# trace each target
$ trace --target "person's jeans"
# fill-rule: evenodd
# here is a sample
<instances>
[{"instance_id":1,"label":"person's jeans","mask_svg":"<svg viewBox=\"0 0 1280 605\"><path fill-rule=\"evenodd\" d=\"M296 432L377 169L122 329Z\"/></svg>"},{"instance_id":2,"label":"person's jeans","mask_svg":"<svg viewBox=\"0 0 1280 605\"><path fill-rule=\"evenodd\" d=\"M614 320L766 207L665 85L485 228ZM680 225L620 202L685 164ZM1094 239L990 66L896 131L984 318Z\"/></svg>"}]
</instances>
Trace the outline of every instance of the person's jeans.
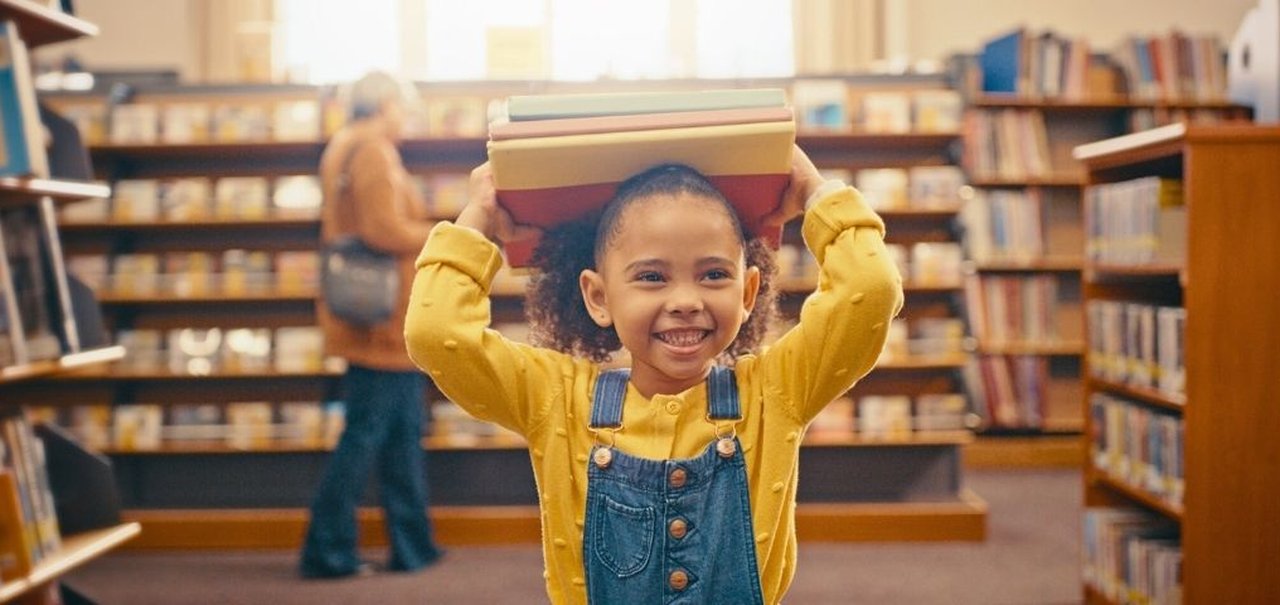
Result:
<instances>
[{"instance_id":1,"label":"person's jeans","mask_svg":"<svg viewBox=\"0 0 1280 605\"><path fill-rule=\"evenodd\" d=\"M427 512L427 495L424 454L420 443L423 417L423 396L426 387L425 376L418 372L382 371L351 365L343 378L346 406L346 425L338 444L329 459L326 471L310 508L310 522L302 552L300 570L304 576L339 576L355 573L359 565L356 508L376 462L378 484L390 546L389 570L407 571L424 567L439 558Z\"/></svg>"}]
</instances>

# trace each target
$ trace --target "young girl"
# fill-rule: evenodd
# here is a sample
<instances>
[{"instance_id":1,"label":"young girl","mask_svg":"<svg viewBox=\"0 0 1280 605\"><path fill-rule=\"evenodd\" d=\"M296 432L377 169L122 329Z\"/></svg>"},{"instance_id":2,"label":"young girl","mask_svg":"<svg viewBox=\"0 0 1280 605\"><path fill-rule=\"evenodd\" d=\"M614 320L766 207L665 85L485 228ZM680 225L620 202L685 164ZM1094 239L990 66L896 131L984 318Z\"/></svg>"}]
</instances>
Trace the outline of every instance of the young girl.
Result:
<instances>
[{"instance_id":1,"label":"young girl","mask_svg":"<svg viewBox=\"0 0 1280 605\"><path fill-rule=\"evenodd\" d=\"M768 249L748 238L731 206L705 178L685 166L661 166L628 179L595 222L556 228L545 234L535 262L538 270L527 305L537 335L555 350L510 342L490 329L489 286L503 259L492 241L521 235L497 203L488 165L472 171L470 202L455 222L436 226L418 259L406 331L410 355L452 400L477 417L509 428L526 437L540 496L547 589L553 603L778 603L794 577L796 558L794 515L799 450L806 425L823 407L871 369L885 341L887 325L902 305L901 279L885 251L883 223L850 186L823 181L809 159L795 147L790 187L772 221L779 224L809 206L803 226L804 239L822 267L819 286L802 307L799 324L759 355L748 354L762 334L772 267ZM630 369L603 370L598 363L623 348ZM731 368L716 363L726 355L736 356Z\"/></svg>"}]
</instances>

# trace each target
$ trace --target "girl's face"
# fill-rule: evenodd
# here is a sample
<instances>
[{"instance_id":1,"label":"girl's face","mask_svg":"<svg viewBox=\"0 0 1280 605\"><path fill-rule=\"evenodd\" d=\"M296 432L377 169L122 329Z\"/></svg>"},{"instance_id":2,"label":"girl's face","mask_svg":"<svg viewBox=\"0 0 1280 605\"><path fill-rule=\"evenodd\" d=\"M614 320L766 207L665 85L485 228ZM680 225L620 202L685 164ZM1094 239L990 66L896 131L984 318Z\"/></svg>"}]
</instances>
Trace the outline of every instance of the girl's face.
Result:
<instances>
[{"instance_id":1,"label":"girl's face","mask_svg":"<svg viewBox=\"0 0 1280 605\"><path fill-rule=\"evenodd\" d=\"M759 270L745 267L744 250L727 209L715 200L683 193L657 195L634 201L623 210L611 241L607 243L597 271L585 270L579 280L587 310L599 326L613 326L632 359L631 383L645 396L679 393L705 380L716 357L731 344L753 307L759 286Z\"/></svg>"}]
</instances>

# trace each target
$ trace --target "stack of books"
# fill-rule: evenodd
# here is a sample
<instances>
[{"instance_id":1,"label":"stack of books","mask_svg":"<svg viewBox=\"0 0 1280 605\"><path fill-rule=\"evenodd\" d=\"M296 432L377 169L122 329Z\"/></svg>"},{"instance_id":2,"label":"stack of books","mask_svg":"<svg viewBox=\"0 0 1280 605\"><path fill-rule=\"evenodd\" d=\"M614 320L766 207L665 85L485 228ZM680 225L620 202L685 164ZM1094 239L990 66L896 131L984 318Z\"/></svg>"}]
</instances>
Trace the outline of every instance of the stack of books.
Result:
<instances>
[{"instance_id":1,"label":"stack of books","mask_svg":"<svg viewBox=\"0 0 1280 605\"><path fill-rule=\"evenodd\" d=\"M506 115L490 123L488 149L499 202L518 223L544 228L585 217L604 206L624 179L665 162L685 164L705 174L736 208L747 232L778 244L780 229L762 229L762 219L776 208L789 182L792 149L795 139L795 121L782 89L705 90L701 91L514 96L508 99ZM507 261L514 268L528 265L537 242L525 241L506 245Z\"/></svg>"}]
</instances>

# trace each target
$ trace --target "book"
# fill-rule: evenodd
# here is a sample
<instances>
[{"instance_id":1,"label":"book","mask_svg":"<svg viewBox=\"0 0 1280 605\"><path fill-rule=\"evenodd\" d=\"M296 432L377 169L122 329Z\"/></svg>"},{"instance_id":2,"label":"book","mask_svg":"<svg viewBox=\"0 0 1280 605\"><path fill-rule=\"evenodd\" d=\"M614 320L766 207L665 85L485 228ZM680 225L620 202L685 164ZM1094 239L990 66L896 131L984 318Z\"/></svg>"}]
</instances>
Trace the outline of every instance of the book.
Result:
<instances>
[{"instance_id":1,"label":"book","mask_svg":"<svg viewBox=\"0 0 1280 605\"><path fill-rule=\"evenodd\" d=\"M791 153L795 138L794 122L771 122L489 141L488 149L499 200L517 222L543 228L579 218L604 205L624 179L661 163L683 163L706 175L736 209L748 233L765 238L776 247L781 238L780 229L764 230L761 219L776 208L789 181ZM506 246L508 263L515 267L527 265L536 241Z\"/></svg>"},{"instance_id":2,"label":"book","mask_svg":"<svg viewBox=\"0 0 1280 605\"><path fill-rule=\"evenodd\" d=\"M169 331L167 335L168 347L168 357L170 369L173 373L206 376L212 373L217 367L223 340L223 331L219 328L177 328Z\"/></svg>"},{"instance_id":3,"label":"book","mask_svg":"<svg viewBox=\"0 0 1280 605\"><path fill-rule=\"evenodd\" d=\"M236 402L227 404L225 409L228 427L227 436L227 443L234 448L248 450L260 448L268 444L274 432L272 403L267 402Z\"/></svg>"},{"instance_id":4,"label":"book","mask_svg":"<svg viewBox=\"0 0 1280 605\"><path fill-rule=\"evenodd\" d=\"M851 120L849 108L849 90L845 81L837 79L796 79L791 86L791 103L798 127L807 129L843 131L851 129Z\"/></svg>"},{"instance_id":5,"label":"book","mask_svg":"<svg viewBox=\"0 0 1280 605\"><path fill-rule=\"evenodd\" d=\"M117 181L112 188L113 194L112 215L115 220L130 222L151 222L157 220L160 214L160 186L158 181L151 179L131 179Z\"/></svg>"},{"instance_id":6,"label":"book","mask_svg":"<svg viewBox=\"0 0 1280 605\"><path fill-rule=\"evenodd\" d=\"M486 100L480 97L439 95L431 98L426 102L426 131L429 136L437 138L477 137L484 136L488 121Z\"/></svg>"},{"instance_id":7,"label":"book","mask_svg":"<svg viewBox=\"0 0 1280 605\"><path fill-rule=\"evenodd\" d=\"M908 396L864 396L857 401L857 428L861 437L870 440L901 440L909 437L911 432L911 402Z\"/></svg>"},{"instance_id":8,"label":"book","mask_svg":"<svg viewBox=\"0 0 1280 605\"><path fill-rule=\"evenodd\" d=\"M145 145L158 143L160 135L160 111L157 105L149 103L127 103L113 106L109 115L109 139L111 143L122 145Z\"/></svg>"},{"instance_id":9,"label":"book","mask_svg":"<svg viewBox=\"0 0 1280 605\"><path fill-rule=\"evenodd\" d=\"M963 102L958 92L953 90L925 90L912 93L912 124L915 131L925 133L954 133L960 130L961 118L963 114Z\"/></svg>"},{"instance_id":10,"label":"book","mask_svg":"<svg viewBox=\"0 0 1280 605\"><path fill-rule=\"evenodd\" d=\"M322 188L319 178L313 175L292 175L277 177L272 183L271 190L271 205L273 214L313 218L319 217L322 198Z\"/></svg>"},{"instance_id":11,"label":"book","mask_svg":"<svg viewBox=\"0 0 1280 605\"><path fill-rule=\"evenodd\" d=\"M260 219L267 215L270 204L269 182L266 177L246 176L225 176L218 179L215 184L215 204L214 213L216 217L224 219Z\"/></svg>"},{"instance_id":12,"label":"book","mask_svg":"<svg viewBox=\"0 0 1280 605\"><path fill-rule=\"evenodd\" d=\"M319 141L321 137L321 122L319 101L314 99L302 99L304 100L277 101L273 109L272 138L276 141Z\"/></svg>"},{"instance_id":13,"label":"book","mask_svg":"<svg viewBox=\"0 0 1280 605\"><path fill-rule=\"evenodd\" d=\"M275 329L275 352L274 365L277 371L284 373L304 373L321 371L324 367L324 334L317 326L299 326L297 327L281 327Z\"/></svg>"},{"instance_id":14,"label":"book","mask_svg":"<svg viewBox=\"0 0 1280 605\"><path fill-rule=\"evenodd\" d=\"M912 127L911 111L912 107L911 97L906 93L896 92L873 92L862 95L861 127L868 133L890 133L897 134L910 132Z\"/></svg>"},{"instance_id":15,"label":"book","mask_svg":"<svg viewBox=\"0 0 1280 605\"><path fill-rule=\"evenodd\" d=\"M979 62L982 74L982 92L1009 93L1016 93L1025 89L1023 82L1026 70L1026 45L1027 31L1021 27L1000 35L984 43Z\"/></svg>"},{"instance_id":16,"label":"book","mask_svg":"<svg viewBox=\"0 0 1280 605\"><path fill-rule=\"evenodd\" d=\"M0 21L0 144L0 176L30 176L45 177L49 176L44 130L40 120L27 50L16 23L10 20Z\"/></svg>"},{"instance_id":17,"label":"book","mask_svg":"<svg viewBox=\"0 0 1280 605\"><path fill-rule=\"evenodd\" d=\"M220 440L225 439L227 431L224 421L222 406L208 403L175 403L166 406L166 418L162 433L164 441L189 441Z\"/></svg>"},{"instance_id":18,"label":"book","mask_svg":"<svg viewBox=\"0 0 1280 605\"><path fill-rule=\"evenodd\" d=\"M268 141L271 136L271 116L266 107L259 105L245 105L227 103L214 106L212 117L212 137L214 141L228 143L259 141Z\"/></svg>"},{"instance_id":19,"label":"book","mask_svg":"<svg viewBox=\"0 0 1280 605\"><path fill-rule=\"evenodd\" d=\"M9 332L22 340L14 346L20 353L18 363L58 358L64 351L62 340L65 316L64 309L58 302L59 295L55 281L58 277L51 265L53 258L48 234L45 230L41 207L23 204L0 210L0 246L5 256L4 266L5 280L0 286L11 300Z\"/></svg>"},{"instance_id":20,"label":"book","mask_svg":"<svg viewBox=\"0 0 1280 605\"><path fill-rule=\"evenodd\" d=\"M901 209L906 207L908 202L908 171L900 168L875 168L859 170L856 174L854 186L861 194L864 200L872 209L879 210Z\"/></svg>"},{"instance_id":21,"label":"book","mask_svg":"<svg viewBox=\"0 0 1280 605\"><path fill-rule=\"evenodd\" d=\"M223 370L231 372L264 372L270 368L272 356L272 332L270 328L236 328L226 330L221 354L220 365Z\"/></svg>"},{"instance_id":22,"label":"book","mask_svg":"<svg viewBox=\"0 0 1280 605\"><path fill-rule=\"evenodd\" d=\"M792 109L784 107L763 107L755 108L715 109L695 111L598 116L499 123L489 126L489 140L502 140L540 137L639 131L671 128L756 123L794 120Z\"/></svg>"},{"instance_id":23,"label":"book","mask_svg":"<svg viewBox=\"0 0 1280 605\"><path fill-rule=\"evenodd\" d=\"M123 450L154 450L160 448L163 422L163 407L158 404L123 404L112 407L112 442L116 448Z\"/></svg>"},{"instance_id":24,"label":"book","mask_svg":"<svg viewBox=\"0 0 1280 605\"><path fill-rule=\"evenodd\" d=\"M623 115L756 107L782 107L787 103L783 89L762 89L729 89L674 92L601 93L534 95L511 96L507 102L507 115L510 121L536 120L609 115Z\"/></svg>"},{"instance_id":25,"label":"book","mask_svg":"<svg viewBox=\"0 0 1280 605\"><path fill-rule=\"evenodd\" d=\"M169 144L179 144L202 143L209 140L211 118L209 105L201 103L177 103L166 105L161 111L161 142Z\"/></svg>"},{"instance_id":26,"label":"book","mask_svg":"<svg viewBox=\"0 0 1280 605\"><path fill-rule=\"evenodd\" d=\"M159 192L161 216L168 221L180 222L201 220L207 218L211 213L211 185L209 179L202 177L172 179L159 185Z\"/></svg>"}]
</instances>

